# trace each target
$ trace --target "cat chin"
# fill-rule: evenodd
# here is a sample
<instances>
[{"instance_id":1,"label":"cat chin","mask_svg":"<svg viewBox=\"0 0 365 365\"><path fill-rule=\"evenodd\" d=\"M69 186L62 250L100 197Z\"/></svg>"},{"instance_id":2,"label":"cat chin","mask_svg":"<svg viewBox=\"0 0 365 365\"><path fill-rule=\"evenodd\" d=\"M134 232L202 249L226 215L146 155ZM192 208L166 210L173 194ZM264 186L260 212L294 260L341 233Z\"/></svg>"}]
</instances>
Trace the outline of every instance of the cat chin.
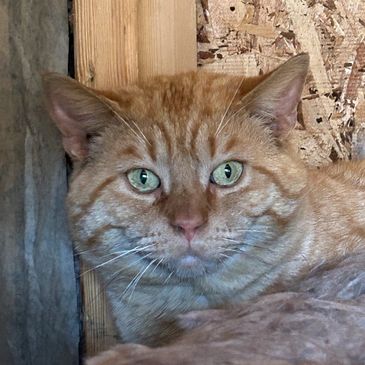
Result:
<instances>
[{"instance_id":1,"label":"cat chin","mask_svg":"<svg viewBox=\"0 0 365 365\"><path fill-rule=\"evenodd\" d=\"M201 258L196 255L192 254L186 254L186 255L173 259L169 261L168 266L169 270L176 276L183 279L192 279L200 277L217 271L218 267L217 262Z\"/></svg>"}]
</instances>

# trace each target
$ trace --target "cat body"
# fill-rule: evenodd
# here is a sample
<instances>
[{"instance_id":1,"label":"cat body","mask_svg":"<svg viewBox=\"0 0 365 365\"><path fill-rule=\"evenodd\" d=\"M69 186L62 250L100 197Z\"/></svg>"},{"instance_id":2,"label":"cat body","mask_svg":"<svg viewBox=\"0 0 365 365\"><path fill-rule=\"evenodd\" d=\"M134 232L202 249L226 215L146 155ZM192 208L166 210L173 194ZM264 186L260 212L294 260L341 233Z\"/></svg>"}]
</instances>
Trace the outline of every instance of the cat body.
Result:
<instances>
[{"instance_id":1,"label":"cat body","mask_svg":"<svg viewBox=\"0 0 365 365\"><path fill-rule=\"evenodd\" d=\"M174 317L183 312L235 304L271 290L278 284L289 282L320 263L343 255L365 246L363 205L365 201L365 162L343 162L317 170L311 170L292 152L285 141L296 120L296 112L308 67L308 55L299 55L269 74L249 79L200 72L157 78L147 83L128 87L116 92L102 92L89 89L69 79L53 74L45 76L45 88L51 114L62 134L65 149L76 162L68 198L70 224L75 245L91 268L97 270L105 287L123 341L155 345L170 339L174 332Z\"/></svg>"},{"instance_id":2,"label":"cat body","mask_svg":"<svg viewBox=\"0 0 365 365\"><path fill-rule=\"evenodd\" d=\"M363 364L365 359L364 351L365 345L365 250L361 252L347 257L335 262L329 262L319 267L307 277L302 277L298 286L287 288L283 292L261 296L253 300L246 301L235 308L197 311L178 316L178 322L182 330L181 336L171 344L157 348L150 348L145 346L132 344L119 345L86 361L86 365L128 365L135 364L142 365L187 364L274 365L303 365L316 364L326 365Z\"/></svg>"}]
</instances>

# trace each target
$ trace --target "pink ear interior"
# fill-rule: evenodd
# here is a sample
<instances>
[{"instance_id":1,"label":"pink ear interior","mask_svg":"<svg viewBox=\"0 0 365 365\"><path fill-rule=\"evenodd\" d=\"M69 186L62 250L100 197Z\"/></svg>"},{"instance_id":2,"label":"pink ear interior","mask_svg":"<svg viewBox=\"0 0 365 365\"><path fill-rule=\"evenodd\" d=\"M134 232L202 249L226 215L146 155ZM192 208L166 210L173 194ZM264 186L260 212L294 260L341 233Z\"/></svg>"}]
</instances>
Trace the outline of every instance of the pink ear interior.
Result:
<instances>
[{"instance_id":1,"label":"pink ear interior","mask_svg":"<svg viewBox=\"0 0 365 365\"><path fill-rule=\"evenodd\" d=\"M289 84L287 89L280 95L278 100L275 105L274 114L276 118L276 123L274 122L276 129L276 133L280 135L280 134L284 133L293 128L297 120L297 108L300 101L302 91L304 83L304 79L299 78L295 79Z\"/></svg>"},{"instance_id":2,"label":"pink ear interior","mask_svg":"<svg viewBox=\"0 0 365 365\"><path fill-rule=\"evenodd\" d=\"M267 120L274 134L278 137L288 132L294 125L297 119L297 107L300 100L309 66L309 56L306 54L301 54L291 59L279 67L266 79L261 83L251 92L244 98L244 106L246 103L246 110Z\"/></svg>"},{"instance_id":3,"label":"pink ear interior","mask_svg":"<svg viewBox=\"0 0 365 365\"><path fill-rule=\"evenodd\" d=\"M106 106L106 102L99 97L94 91L80 84L74 80L54 73L50 73L43 76L43 82L48 108L51 116L62 135L64 149L73 159L82 160L88 156L88 135L95 132L100 127L102 122L111 118L112 111Z\"/></svg>"},{"instance_id":4,"label":"pink ear interior","mask_svg":"<svg viewBox=\"0 0 365 365\"><path fill-rule=\"evenodd\" d=\"M54 105L52 114L57 126L59 129L62 135L63 146L66 152L74 159L82 160L87 157L88 153L87 133L82 124L68 115L65 109L63 109L61 105Z\"/></svg>"}]
</instances>

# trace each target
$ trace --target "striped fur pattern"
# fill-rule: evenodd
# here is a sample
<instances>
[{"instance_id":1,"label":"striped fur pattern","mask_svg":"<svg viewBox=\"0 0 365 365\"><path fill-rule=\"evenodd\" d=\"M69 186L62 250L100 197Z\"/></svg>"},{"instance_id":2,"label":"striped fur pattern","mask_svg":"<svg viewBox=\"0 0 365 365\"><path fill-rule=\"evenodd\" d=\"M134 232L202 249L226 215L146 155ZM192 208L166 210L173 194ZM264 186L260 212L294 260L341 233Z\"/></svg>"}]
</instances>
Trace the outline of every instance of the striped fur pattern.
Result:
<instances>
[{"instance_id":1,"label":"striped fur pattern","mask_svg":"<svg viewBox=\"0 0 365 365\"><path fill-rule=\"evenodd\" d=\"M116 91L98 91L87 88L70 79L54 74L44 75L45 90L50 113L61 132L65 149L74 160L75 164L68 200L70 226L77 251L92 269L98 272L106 289L112 310L123 341L155 345L171 339L174 333L174 316L192 310L214 308L247 300L295 278L324 261L364 247L365 162L341 162L319 170L308 169L289 148L286 142L296 119L296 111L308 67L308 55L299 55L269 74L248 79L200 72L160 78ZM242 176L234 186L225 188L212 184L209 179L213 169L223 162L230 160L242 161L244 167ZM142 167L150 170L160 177L161 185L156 191L146 194L136 192L129 183L125 174L132 169ZM203 220L191 242L171 222L181 211L187 216L198 215Z\"/></svg>"}]
</instances>

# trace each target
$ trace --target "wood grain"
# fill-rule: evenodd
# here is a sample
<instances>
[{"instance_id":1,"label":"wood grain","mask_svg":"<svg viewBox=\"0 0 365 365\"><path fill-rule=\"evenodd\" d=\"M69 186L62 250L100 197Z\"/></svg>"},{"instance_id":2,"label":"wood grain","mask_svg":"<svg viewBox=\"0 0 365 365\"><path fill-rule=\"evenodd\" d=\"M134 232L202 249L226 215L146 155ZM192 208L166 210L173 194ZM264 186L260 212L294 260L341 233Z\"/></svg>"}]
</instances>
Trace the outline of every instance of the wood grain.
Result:
<instances>
[{"instance_id":1,"label":"wood grain","mask_svg":"<svg viewBox=\"0 0 365 365\"><path fill-rule=\"evenodd\" d=\"M54 0L27 2L15 0L5 0L0 3L0 190L1 213L0 218L1 241L0 268L0 365L50 365L79 365L79 318L77 288L72 247L68 234L64 202L67 188L65 157L58 133L43 105L43 101L40 74L47 70L67 73L68 45L67 3Z\"/></svg>"},{"instance_id":2,"label":"wood grain","mask_svg":"<svg viewBox=\"0 0 365 365\"><path fill-rule=\"evenodd\" d=\"M137 37L137 1L133 0L120 1L114 0L75 0L74 5L74 23L76 79L88 86L99 89L112 89L137 81L138 76ZM81 272L88 272L82 276L83 320L83 352L88 355L94 354L108 348L117 342L118 337L117 332L112 320L104 291L98 280L97 274L84 264L81 264Z\"/></svg>"},{"instance_id":3,"label":"wood grain","mask_svg":"<svg viewBox=\"0 0 365 365\"><path fill-rule=\"evenodd\" d=\"M139 2L138 13L139 24L138 31L138 51L139 79L142 80L154 75L165 74L174 74L178 72L188 71L196 69L196 15L195 0L174 1L158 0L142 0Z\"/></svg>"},{"instance_id":4,"label":"wood grain","mask_svg":"<svg viewBox=\"0 0 365 365\"><path fill-rule=\"evenodd\" d=\"M113 89L160 74L169 74L196 69L196 9L194 0L127 0L123 1L115 0L75 0L74 5L76 71L77 79L86 85L101 89ZM117 341L117 336L106 300L104 290L100 287L95 273L91 272L84 276L83 282L85 349L87 355L91 355L108 348Z\"/></svg>"},{"instance_id":5,"label":"wood grain","mask_svg":"<svg viewBox=\"0 0 365 365\"><path fill-rule=\"evenodd\" d=\"M134 0L74 0L74 6L76 78L87 86L103 89L112 89L138 80L138 22L137 13L138 1Z\"/></svg>"},{"instance_id":6,"label":"wood grain","mask_svg":"<svg viewBox=\"0 0 365 365\"><path fill-rule=\"evenodd\" d=\"M90 270L85 264L81 264L83 309L83 332L84 332L82 353L84 353L88 355L95 354L109 348L118 342L118 336L110 311L103 286L99 281L96 273Z\"/></svg>"}]
</instances>

